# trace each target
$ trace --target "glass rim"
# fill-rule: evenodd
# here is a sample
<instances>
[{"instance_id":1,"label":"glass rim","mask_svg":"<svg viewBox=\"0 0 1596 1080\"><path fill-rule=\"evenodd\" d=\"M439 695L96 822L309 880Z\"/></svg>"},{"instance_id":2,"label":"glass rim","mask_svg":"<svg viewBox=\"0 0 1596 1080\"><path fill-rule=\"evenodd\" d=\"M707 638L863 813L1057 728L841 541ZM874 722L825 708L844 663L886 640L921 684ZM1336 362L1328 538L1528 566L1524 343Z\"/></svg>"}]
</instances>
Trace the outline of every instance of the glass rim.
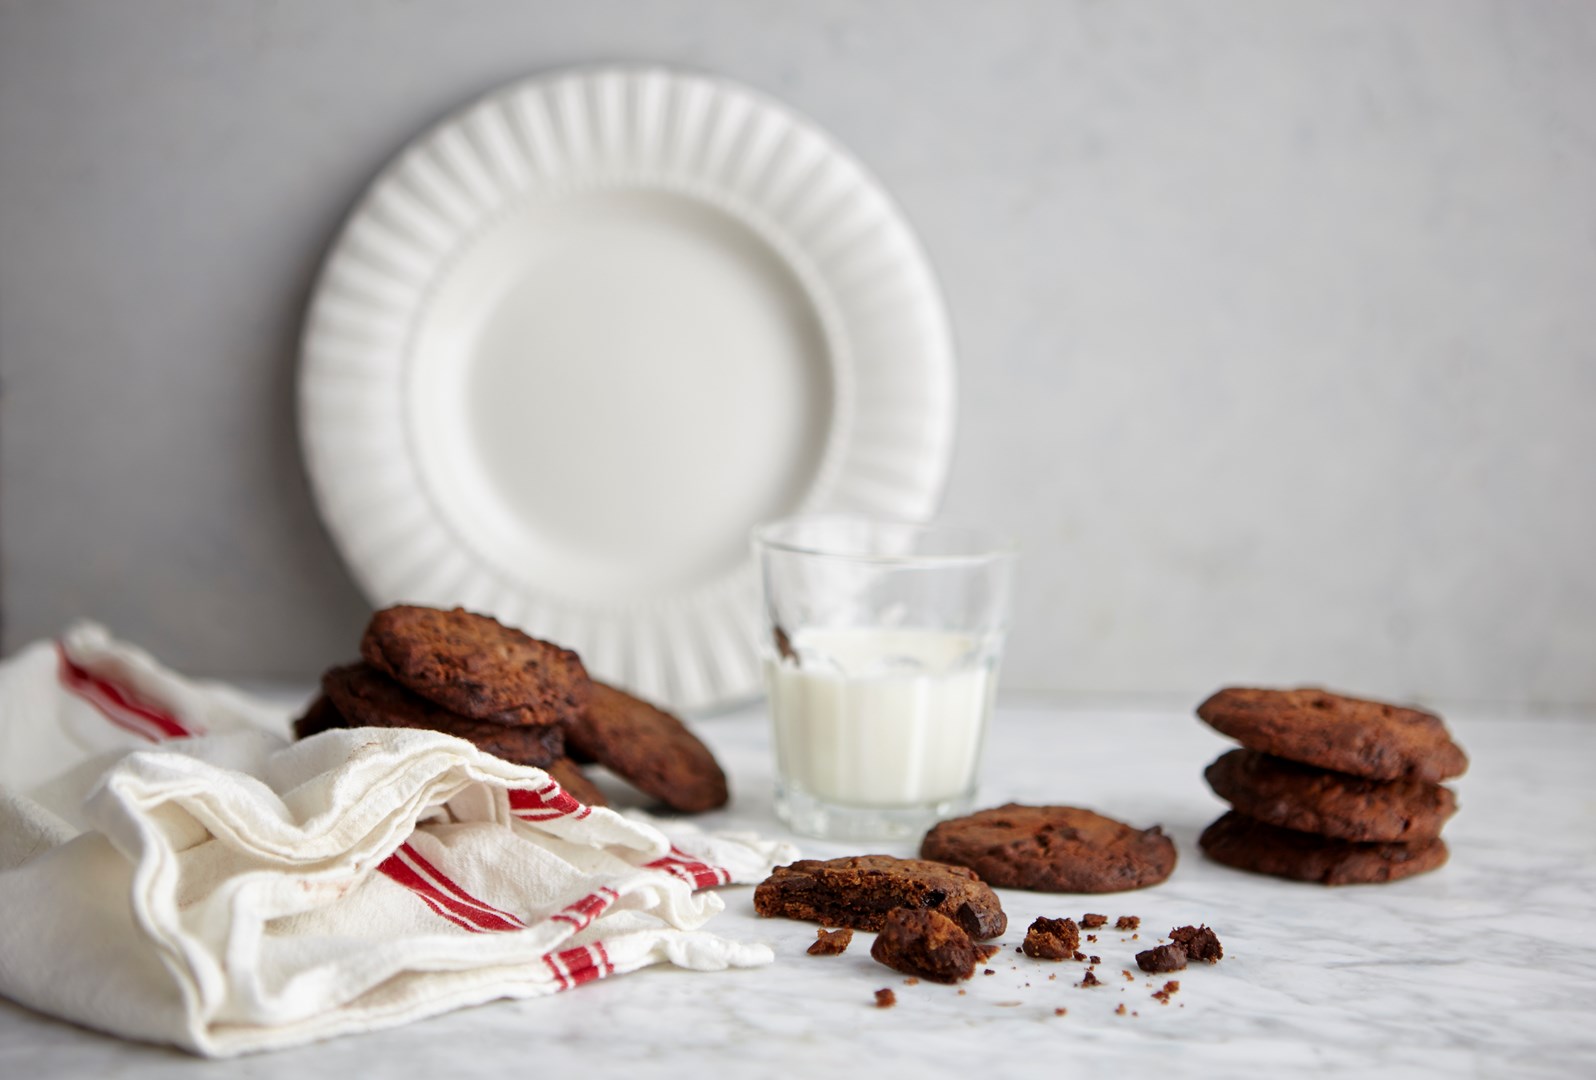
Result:
<instances>
[{"instance_id":1,"label":"glass rim","mask_svg":"<svg viewBox=\"0 0 1596 1080\"><path fill-rule=\"evenodd\" d=\"M932 523L857 514L824 513L796 515L763 523L751 529L750 537L756 547L793 555L873 565L899 567L934 567L972 565L1015 560L1019 551L1012 537L987 527L968 525L960 522ZM843 545L796 539L794 535L805 527L843 526L887 532L901 536L961 536L969 540L968 551L908 553L871 552Z\"/></svg>"}]
</instances>

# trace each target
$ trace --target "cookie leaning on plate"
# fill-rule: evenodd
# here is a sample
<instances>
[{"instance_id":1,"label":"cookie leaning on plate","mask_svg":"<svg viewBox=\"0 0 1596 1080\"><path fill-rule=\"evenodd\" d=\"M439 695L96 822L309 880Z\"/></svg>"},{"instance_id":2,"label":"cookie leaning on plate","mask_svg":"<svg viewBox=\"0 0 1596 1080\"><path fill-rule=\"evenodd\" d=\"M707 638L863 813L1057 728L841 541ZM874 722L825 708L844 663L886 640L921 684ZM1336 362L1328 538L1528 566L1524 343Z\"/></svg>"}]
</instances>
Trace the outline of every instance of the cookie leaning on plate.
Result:
<instances>
[{"instance_id":1,"label":"cookie leaning on plate","mask_svg":"<svg viewBox=\"0 0 1596 1080\"><path fill-rule=\"evenodd\" d=\"M1310 688L1284 690L1231 687L1219 691L1200 704L1196 714L1217 731L1230 736L1249 749L1343 773L1375 780L1413 779L1433 784L1465 772L1468 758L1450 736L1440 718L1432 713Z\"/></svg>"},{"instance_id":2,"label":"cookie leaning on plate","mask_svg":"<svg viewBox=\"0 0 1596 1080\"><path fill-rule=\"evenodd\" d=\"M463 716L494 723L569 724L586 706L591 683L577 654L508 627L490 617L458 609L446 610L401 604L374 613L361 642L361 657L410 691Z\"/></svg>"},{"instance_id":3,"label":"cookie leaning on plate","mask_svg":"<svg viewBox=\"0 0 1596 1080\"><path fill-rule=\"evenodd\" d=\"M1158 884L1170 875L1178 859L1173 842L1156 826L1143 830L1078 807L1009 804L938 823L925 835L920 852L922 857L969 867L990 885L1048 892L1099 893L1135 889Z\"/></svg>"},{"instance_id":4,"label":"cookie leaning on plate","mask_svg":"<svg viewBox=\"0 0 1596 1080\"><path fill-rule=\"evenodd\" d=\"M586 708L568 727L566 735L572 758L599 762L646 794L681 812L700 812L725 805L729 796L726 776L710 751L678 718L638 698L594 680Z\"/></svg>"}]
</instances>

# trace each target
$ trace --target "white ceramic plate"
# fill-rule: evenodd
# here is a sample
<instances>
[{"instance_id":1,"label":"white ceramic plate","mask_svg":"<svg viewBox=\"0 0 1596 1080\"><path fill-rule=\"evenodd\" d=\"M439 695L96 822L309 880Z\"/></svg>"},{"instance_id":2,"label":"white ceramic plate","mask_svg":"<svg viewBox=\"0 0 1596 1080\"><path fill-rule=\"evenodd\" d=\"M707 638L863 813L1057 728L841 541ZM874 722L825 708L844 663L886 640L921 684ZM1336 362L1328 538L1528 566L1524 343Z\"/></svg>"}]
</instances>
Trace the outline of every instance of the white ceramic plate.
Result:
<instances>
[{"instance_id":1,"label":"white ceramic plate","mask_svg":"<svg viewBox=\"0 0 1596 1080\"><path fill-rule=\"evenodd\" d=\"M933 513L949 464L955 417L954 355L942 298L918 241L880 186L828 136L773 101L719 79L658 69L606 68L533 79L492 94L421 137L383 171L354 211L328 257L307 318L300 381L301 441L316 497L335 541L372 603L462 604L578 650L593 674L680 709L703 709L757 695L756 600L747 534L756 522L797 512L839 510L921 520Z\"/></svg>"}]
</instances>

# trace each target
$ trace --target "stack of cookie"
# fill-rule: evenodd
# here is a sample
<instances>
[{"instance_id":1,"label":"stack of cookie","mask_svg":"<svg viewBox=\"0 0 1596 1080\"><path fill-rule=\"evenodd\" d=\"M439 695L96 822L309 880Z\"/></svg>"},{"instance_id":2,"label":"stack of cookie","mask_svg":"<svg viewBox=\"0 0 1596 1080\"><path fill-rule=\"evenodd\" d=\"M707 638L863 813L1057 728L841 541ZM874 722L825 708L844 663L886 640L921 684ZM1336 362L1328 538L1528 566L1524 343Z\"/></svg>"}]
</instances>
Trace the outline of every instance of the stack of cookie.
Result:
<instances>
[{"instance_id":1,"label":"stack of cookie","mask_svg":"<svg viewBox=\"0 0 1596 1080\"><path fill-rule=\"evenodd\" d=\"M1211 696L1197 709L1200 719L1243 745L1213 761L1204 774L1211 788L1235 808L1207 827L1199 842L1208 857L1237 869L1330 885L1394 881L1440 867L1449 855L1440 830L1456 809L1455 796L1439 782L1463 774L1468 760L1438 716L1428 712L1311 689L1282 690L1227 688Z\"/></svg>"},{"instance_id":2,"label":"stack of cookie","mask_svg":"<svg viewBox=\"0 0 1596 1080\"><path fill-rule=\"evenodd\" d=\"M299 739L340 727L408 727L434 730L469 740L484 751L516 763L546 769L572 795L588 805L603 805L605 797L580 770L578 762L598 762L670 808L691 813L723 805L729 796L724 774L709 751L677 718L619 690L590 679L577 654L503 625L489 616L402 604L375 613L360 642L361 661L328 669L322 679L322 694L294 725Z\"/></svg>"}]
</instances>

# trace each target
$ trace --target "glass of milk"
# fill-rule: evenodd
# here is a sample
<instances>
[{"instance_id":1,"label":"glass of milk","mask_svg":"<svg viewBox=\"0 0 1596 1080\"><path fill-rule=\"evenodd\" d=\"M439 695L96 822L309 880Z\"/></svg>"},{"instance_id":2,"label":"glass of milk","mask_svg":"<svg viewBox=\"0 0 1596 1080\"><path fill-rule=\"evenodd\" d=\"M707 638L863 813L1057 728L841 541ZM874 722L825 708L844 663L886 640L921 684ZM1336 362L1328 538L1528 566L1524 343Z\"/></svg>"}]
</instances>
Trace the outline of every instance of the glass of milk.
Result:
<instances>
[{"instance_id":1,"label":"glass of milk","mask_svg":"<svg viewBox=\"0 0 1596 1080\"><path fill-rule=\"evenodd\" d=\"M835 840L915 838L935 820L966 811L973 804L985 731L992 708L1009 609L1014 549L985 530L835 516L792 518L758 527L753 538L764 598L763 654L774 734L777 813L797 832Z\"/></svg>"}]
</instances>

